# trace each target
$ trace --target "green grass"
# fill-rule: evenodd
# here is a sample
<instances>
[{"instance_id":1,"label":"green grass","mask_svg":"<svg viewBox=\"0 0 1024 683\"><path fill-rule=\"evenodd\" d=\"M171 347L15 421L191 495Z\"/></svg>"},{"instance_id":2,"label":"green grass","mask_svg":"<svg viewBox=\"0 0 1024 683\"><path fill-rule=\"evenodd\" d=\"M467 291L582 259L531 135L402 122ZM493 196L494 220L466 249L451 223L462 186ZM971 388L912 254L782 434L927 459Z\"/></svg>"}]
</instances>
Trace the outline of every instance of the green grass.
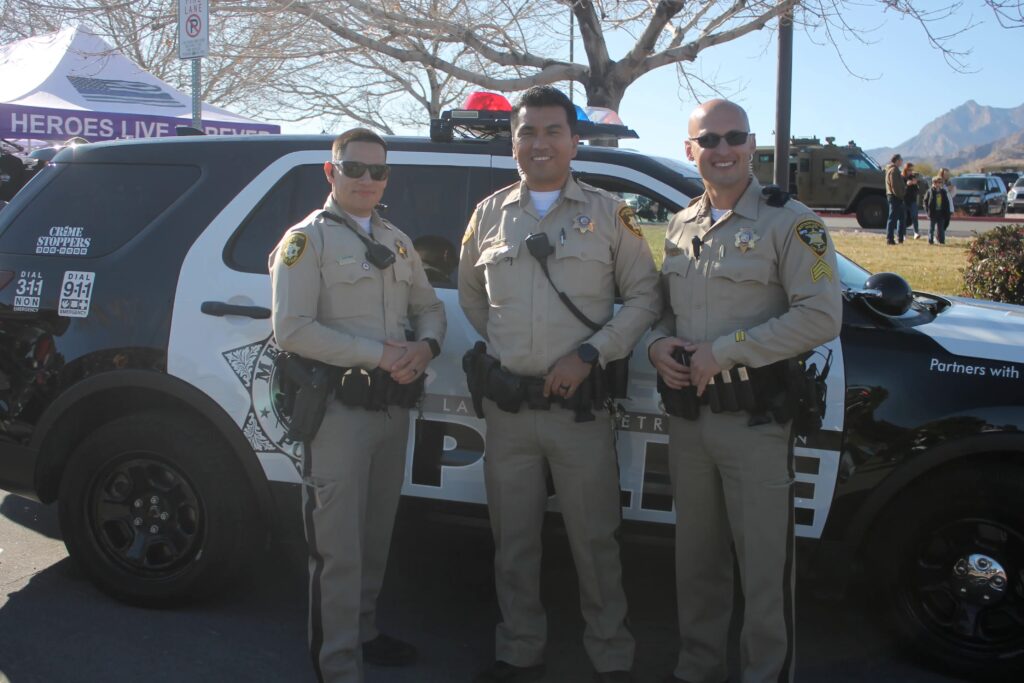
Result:
<instances>
[{"instance_id":1,"label":"green grass","mask_svg":"<svg viewBox=\"0 0 1024 683\"><path fill-rule=\"evenodd\" d=\"M962 293L962 279L961 270L966 264L967 250L972 238L948 237L945 245L929 245L926 239L916 240L910 239L899 246L886 246L884 235L851 230L830 232L838 250L847 257L871 272L889 271L897 273L904 277L915 290L939 294L958 295ZM643 231L659 269L664 256L664 241L666 226L662 224L643 224Z\"/></svg>"}]
</instances>

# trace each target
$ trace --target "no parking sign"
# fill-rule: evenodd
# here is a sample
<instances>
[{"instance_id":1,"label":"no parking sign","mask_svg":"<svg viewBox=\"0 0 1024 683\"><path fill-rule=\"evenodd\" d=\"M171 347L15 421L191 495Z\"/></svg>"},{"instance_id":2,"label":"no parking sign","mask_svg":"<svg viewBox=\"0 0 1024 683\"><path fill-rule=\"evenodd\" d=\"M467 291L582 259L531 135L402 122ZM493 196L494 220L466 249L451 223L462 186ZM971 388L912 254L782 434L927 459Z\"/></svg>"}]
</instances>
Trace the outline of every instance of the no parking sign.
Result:
<instances>
[{"instance_id":1,"label":"no parking sign","mask_svg":"<svg viewBox=\"0 0 1024 683\"><path fill-rule=\"evenodd\" d=\"M209 52L208 25L208 0L179 0L179 23L178 27L179 47L179 59L193 59L207 56Z\"/></svg>"}]
</instances>

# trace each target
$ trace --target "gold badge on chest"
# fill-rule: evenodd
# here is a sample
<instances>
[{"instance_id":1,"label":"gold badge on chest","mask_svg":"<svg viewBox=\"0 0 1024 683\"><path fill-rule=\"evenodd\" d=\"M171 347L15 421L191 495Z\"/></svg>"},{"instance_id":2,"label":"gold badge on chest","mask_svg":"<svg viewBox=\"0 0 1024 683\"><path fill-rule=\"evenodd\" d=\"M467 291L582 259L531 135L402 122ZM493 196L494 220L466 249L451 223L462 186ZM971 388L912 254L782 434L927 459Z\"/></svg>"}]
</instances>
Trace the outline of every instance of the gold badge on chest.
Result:
<instances>
[{"instance_id":1,"label":"gold badge on chest","mask_svg":"<svg viewBox=\"0 0 1024 683\"><path fill-rule=\"evenodd\" d=\"M401 240L396 239L395 244L398 255L404 259L408 257L408 251L404 244L403 244Z\"/></svg>"},{"instance_id":2,"label":"gold badge on chest","mask_svg":"<svg viewBox=\"0 0 1024 683\"><path fill-rule=\"evenodd\" d=\"M580 234L592 233L594 230L594 224L592 219L586 215L578 215L574 220L573 227L580 232Z\"/></svg>"},{"instance_id":3,"label":"gold badge on chest","mask_svg":"<svg viewBox=\"0 0 1024 683\"><path fill-rule=\"evenodd\" d=\"M756 248L757 241L761 238L753 228L742 228L735 234L735 246L739 249L741 253L745 253Z\"/></svg>"}]
</instances>

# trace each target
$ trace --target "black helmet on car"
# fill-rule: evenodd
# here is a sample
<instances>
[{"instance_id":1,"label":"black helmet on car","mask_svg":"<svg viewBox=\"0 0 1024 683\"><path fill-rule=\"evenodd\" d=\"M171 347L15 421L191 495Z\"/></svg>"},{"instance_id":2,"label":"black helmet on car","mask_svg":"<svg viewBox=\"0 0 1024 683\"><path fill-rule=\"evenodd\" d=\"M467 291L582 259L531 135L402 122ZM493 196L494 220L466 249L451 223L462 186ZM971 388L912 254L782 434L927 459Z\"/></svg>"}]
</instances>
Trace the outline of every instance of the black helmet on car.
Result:
<instances>
[{"instance_id":1,"label":"black helmet on car","mask_svg":"<svg viewBox=\"0 0 1024 683\"><path fill-rule=\"evenodd\" d=\"M889 316L899 316L909 310L913 300L911 287L905 279L897 274L889 272L880 272L872 275L865 281L864 289L873 293L865 297L866 303L879 313Z\"/></svg>"}]
</instances>

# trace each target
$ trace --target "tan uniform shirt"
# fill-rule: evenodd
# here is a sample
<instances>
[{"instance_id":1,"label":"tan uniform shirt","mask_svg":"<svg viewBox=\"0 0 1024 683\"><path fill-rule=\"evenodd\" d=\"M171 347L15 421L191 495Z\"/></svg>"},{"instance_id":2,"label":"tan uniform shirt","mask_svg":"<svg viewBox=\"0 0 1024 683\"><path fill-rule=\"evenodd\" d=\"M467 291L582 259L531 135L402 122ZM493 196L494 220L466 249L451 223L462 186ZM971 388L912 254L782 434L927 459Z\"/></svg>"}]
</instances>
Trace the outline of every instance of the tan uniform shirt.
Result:
<instances>
[{"instance_id":1,"label":"tan uniform shirt","mask_svg":"<svg viewBox=\"0 0 1024 683\"><path fill-rule=\"evenodd\" d=\"M524 182L501 190L480 203L471 218L463 241L459 272L459 302L472 325L489 343L490 350L510 372L530 376L546 375L556 361L587 341L599 350L601 364L627 356L643 334L662 312L657 272L648 246L637 227L630 207L604 191L569 179L557 200L542 220L537 213ZM604 326L596 333L577 319L563 304L523 242L530 233L545 232L556 252L547 260L553 281L591 321ZM624 302L613 318L616 287Z\"/></svg>"},{"instance_id":2,"label":"tan uniform shirt","mask_svg":"<svg viewBox=\"0 0 1024 683\"><path fill-rule=\"evenodd\" d=\"M406 341L406 329L414 331L416 339L433 338L441 343L447 328L444 307L427 279L421 261L408 236L374 212L371 219L372 237L396 254L394 265L380 270L366 260L366 246L353 231L366 234L329 196L324 209L345 219L346 224L342 225L315 212L288 230L269 258L272 287L273 328L277 343L282 349L337 366L371 369L377 366L383 353L383 340Z\"/></svg>"},{"instance_id":3,"label":"tan uniform shirt","mask_svg":"<svg viewBox=\"0 0 1024 683\"><path fill-rule=\"evenodd\" d=\"M724 370L740 364L756 368L800 354L836 337L840 330L842 310L841 290L834 246L821 220L804 205L792 199L782 207L768 206L758 181L754 178L735 206L712 226L710 200L703 194L673 218L666 233L666 255L662 270L662 284L668 303L665 314L649 338L650 342L666 336L678 336L697 343L711 340L714 357ZM702 240L699 257L694 254L693 238Z\"/></svg>"}]
</instances>

